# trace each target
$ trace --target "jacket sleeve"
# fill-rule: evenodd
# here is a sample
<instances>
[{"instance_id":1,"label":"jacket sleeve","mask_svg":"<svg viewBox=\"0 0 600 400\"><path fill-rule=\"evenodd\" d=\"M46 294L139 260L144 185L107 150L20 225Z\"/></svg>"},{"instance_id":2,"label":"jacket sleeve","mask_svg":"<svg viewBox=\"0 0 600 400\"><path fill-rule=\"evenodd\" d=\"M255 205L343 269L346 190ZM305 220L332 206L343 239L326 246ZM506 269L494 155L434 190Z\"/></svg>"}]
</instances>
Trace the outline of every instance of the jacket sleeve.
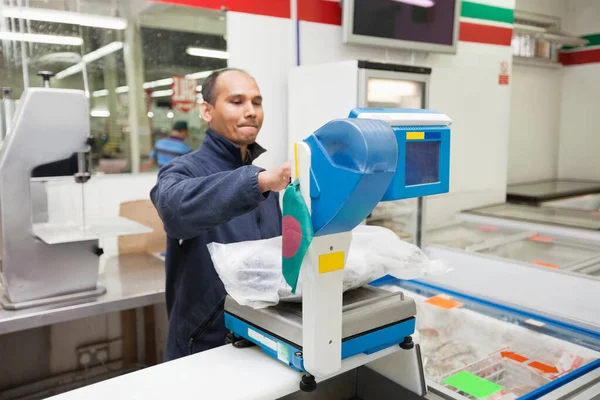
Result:
<instances>
[{"instance_id":1,"label":"jacket sleeve","mask_svg":"<svg viewBox=\"0 0 600 400\"><path fill-rule=\"evenodd\" d=\"M202 232L252 210L268 197L269 192L261 193L258 184L258 174L264 169L251 165L243 166L231 171L226 171L199 177L191 172L188 166L181 162L173 161L159 171L157 183L150 193L150 197L162 220L167 234L174 238L186 240L194 237Z\"/></svg>"}]
</instances>

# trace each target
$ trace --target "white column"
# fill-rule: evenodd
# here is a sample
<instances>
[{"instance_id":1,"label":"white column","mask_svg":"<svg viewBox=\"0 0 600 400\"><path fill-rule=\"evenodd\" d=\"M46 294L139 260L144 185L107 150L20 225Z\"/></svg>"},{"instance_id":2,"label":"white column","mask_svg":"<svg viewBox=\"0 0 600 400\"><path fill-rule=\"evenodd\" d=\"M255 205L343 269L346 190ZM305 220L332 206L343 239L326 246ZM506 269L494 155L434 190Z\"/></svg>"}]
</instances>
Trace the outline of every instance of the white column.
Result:
<instances>
[{"instance_id":1,"label":"white column","mask_svg":"<svg viewBox=\"0 0 600 400\"><path fill-rule=\"evenodd\" d=\"M142 114L143 104L140 104L143 98L143 92L142 84L143 76L138 76L140 69L143 74L143 65L137 65L142 61L136 55L137 51L136 46L141 46L138 33L139 26L134 19L130 19L127 27L125 31L125 37L124 58L126 73L126 81L129 88L128 97L128 109L129 115L128 119L130 130L129 134L130 142L130 149L129 149L131 172L137 174L140 170L140 132L143 130L147 131L147 124L143 125L143 120L146 116Z\"/></svg>"}]
</instances>

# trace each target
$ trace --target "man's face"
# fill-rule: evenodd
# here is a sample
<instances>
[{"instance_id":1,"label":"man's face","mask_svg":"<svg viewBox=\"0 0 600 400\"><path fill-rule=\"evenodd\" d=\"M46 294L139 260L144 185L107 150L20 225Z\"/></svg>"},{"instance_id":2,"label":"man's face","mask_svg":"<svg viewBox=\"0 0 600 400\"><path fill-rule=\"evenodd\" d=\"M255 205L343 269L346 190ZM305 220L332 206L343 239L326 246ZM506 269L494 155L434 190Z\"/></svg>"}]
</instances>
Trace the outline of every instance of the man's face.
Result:
<instances>
[{"instance_id":1,"label":"man's face","mask_svg":"<svg viewBox=\"0 0 600 400\"><path fill-rule=\"evenodd\" d=\"M245 146L254 143L262 125L263 119L262 97L259 89L254 79L242 72L236 71L228 71L223 73L218 77L214 88L215 96L215 105L205 103L203 117L212 129L238 145Z\"/></svg>"}]
</instances>

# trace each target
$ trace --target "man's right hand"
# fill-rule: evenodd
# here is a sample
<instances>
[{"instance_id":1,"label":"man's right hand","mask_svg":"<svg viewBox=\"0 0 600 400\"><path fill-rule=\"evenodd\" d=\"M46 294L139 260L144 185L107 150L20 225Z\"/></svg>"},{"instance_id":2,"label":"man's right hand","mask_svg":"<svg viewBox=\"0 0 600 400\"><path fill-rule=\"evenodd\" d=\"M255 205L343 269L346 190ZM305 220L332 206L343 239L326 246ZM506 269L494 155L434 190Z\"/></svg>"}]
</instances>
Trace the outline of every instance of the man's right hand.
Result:
<instances>
[{"instance_id":1,"label":"man's right hand","mask_svg":"<svg viewBox=\"0 0 600 400\"><path fill-rule=\"evenodd\" d=\"M258 181L259 187L262 193L270 191L278 192L286 188L290 182L291 172L291 162L288 162L279 166L269 170L263 171L258 175Z\"/></svg>"}]
</instances>

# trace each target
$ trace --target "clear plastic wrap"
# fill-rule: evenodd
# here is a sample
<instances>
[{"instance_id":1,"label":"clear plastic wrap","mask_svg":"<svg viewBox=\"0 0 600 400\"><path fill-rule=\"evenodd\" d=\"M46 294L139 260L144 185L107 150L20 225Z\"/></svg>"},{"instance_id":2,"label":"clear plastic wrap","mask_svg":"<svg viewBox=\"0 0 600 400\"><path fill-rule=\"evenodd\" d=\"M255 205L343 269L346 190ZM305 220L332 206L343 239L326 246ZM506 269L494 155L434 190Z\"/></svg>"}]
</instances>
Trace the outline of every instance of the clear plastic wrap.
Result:
<instances>
[{"instance_id":1,"label":"clear plastic wrap","mask_svg":"<svg viewBox=\"0 0 600 400\"><path fill-rule=\"evenodd\" d=\"M292 294L290 286L286 283L282 273L282 241L281 236L269 239L226 244L210 243L208 247L214 266L229 295L240 304L250 306L257 309L275 305L280 301L300 301L302 290L302 273L300 277L296 294ZM344 274L343 291L360 287L388 274L401 279L414 279L428 275L441 274L449 270L442 262L430 260L417 246L404 242L390 230L382 227L361 225L353 230L352 242L348 254Z\"/></svg>"}]
</instances>

